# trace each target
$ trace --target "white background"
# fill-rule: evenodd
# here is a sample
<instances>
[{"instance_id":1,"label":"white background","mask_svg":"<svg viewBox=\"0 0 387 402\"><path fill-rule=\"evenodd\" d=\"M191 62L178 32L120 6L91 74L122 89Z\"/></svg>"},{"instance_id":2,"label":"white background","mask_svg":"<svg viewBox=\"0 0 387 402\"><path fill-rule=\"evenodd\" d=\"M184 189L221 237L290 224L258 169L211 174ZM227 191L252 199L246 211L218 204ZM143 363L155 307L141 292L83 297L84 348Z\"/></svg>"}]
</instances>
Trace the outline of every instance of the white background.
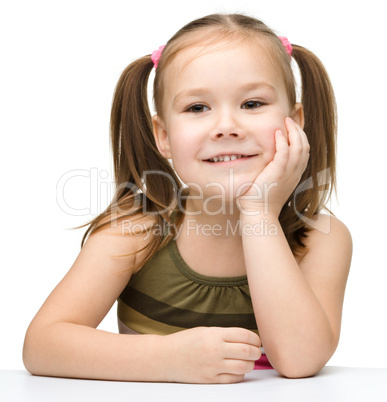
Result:
<instances>
[{"instance_id":1,"label":"white background","mask_svg":"<svg viewBox=\"0 0 387 402\"><path fill-rule=\"evenodd\" d=\"M332 210L351 230L354 246L353 262L347 287L340 344L329 364L346 366L387 367L386 282L386 234L385 191L387 131L386 126L386 41L384 12L380 1L235 1L142 1L14 1L0 2L1 61L0 65L1 197L0 309L1 313L0 369L23 369L21 354L24 335L29 323L50 292L70 268L80 250L81 239L86 229L68 230L95 217L107 204L113 176L108 131L110 109L113 90L121 72L131 61L150 53L164 43L182 26L193 19L215 12L246 12L261 19L292 42L307 47L318 55L328 70L336 92L339 114L338 163L338 200L331 203ZM117 331L114 307L99 328ZM58 183L61 191L67 206L57 201ZM87 211L77 216L75 209Z\"/></svg>"}]
</instances>

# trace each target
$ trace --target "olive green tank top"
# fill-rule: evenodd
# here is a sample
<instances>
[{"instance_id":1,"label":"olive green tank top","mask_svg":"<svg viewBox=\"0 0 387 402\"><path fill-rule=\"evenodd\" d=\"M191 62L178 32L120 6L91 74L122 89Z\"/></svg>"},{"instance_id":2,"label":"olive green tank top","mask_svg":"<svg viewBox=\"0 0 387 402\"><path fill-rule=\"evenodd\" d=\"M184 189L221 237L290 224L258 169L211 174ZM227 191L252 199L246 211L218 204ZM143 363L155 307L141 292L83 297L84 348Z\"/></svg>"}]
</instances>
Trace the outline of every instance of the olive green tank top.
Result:
<instances>
[{"instance_id":1,"label":"olive green tank top","mask_svg":"<svg viewBox=\"0 0 387 402\"><path fill-rule=\"evenodd\" d=\"M158 334L165 335L186 329L201 326L240 327L248 329L258 333L246 276L230 277L213 277L200 274L191 269L185 262L179 252L176 242L172 239L167 245L157 252L151 260L141 268L137 274L133 275L118 300L118 308L117 313L120 333Z\"/></svg>"}]
</instances>

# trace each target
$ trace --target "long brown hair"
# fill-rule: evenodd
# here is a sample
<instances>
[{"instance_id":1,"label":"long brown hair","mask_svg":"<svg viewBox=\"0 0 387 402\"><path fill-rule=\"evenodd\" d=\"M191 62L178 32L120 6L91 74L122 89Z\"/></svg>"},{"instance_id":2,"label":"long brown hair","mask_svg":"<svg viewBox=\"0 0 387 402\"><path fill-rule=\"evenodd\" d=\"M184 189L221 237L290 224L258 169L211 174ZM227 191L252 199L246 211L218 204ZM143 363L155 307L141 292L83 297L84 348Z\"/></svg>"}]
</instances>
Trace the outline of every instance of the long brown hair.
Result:
<instances>
[{"instance_id":1,"label":"long brown hair","mask_svg":"<svg viewBox=\"0 0 387 402\"><path fill-rule=\"evenodd\" d=\"M147 247L149 251L143 264L176 235L175 229L183 219L183 213L179 208L173 225L167 226L171 223L169 211L177 203L179 194L186 192L170 164L158 151L154 139L147 96L148 79L153 66L150 54L131 63L123 72L115 90L111 115L111 139L117 190L111 203L104 212L89 222L79 227L90 225L83 237L81 247L89 234L97 231L108 225L139 213L152 214L155 219L154 224L158 227L170 227L161 236L153 236ZM330 212L326 205L336 185L335 162L336 136L336 105L333 91L327 72L319 59L310 51L300 46L293 44L292 58L297 62L301 77L301 102L304 109L305 123L304 130L310 143L310 156L307 167L302 176L299 184L282 208L279 219L288 242L294 254L299 253L305 246L303 239L308 231L305 222L324 209ZM237 40L257 40L265 45L269 56L274 60L284 78L290 106L296 104L296 86L290 58L276 34L262 22L252 17L241 14L214 14L190 22L177 32L167 43L164 49L156 71L153 87L155 109L158 115L163 119L163 100L164 72L175 56L184 49L195 44L212 44L224 39Z\"/></svg>"}]
</instances>

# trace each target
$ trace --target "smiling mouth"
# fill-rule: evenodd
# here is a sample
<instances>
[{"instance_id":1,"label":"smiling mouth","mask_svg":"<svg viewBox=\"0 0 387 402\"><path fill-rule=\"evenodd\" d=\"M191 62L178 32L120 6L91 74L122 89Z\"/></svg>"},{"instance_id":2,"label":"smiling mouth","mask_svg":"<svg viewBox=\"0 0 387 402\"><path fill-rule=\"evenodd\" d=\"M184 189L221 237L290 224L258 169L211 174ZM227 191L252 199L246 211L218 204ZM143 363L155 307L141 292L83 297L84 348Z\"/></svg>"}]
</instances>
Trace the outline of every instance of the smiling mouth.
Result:
<instances>
[{"instance_id":1,"label":"smiling mouth","mask_svg":"<svg viewBox=\"0 0 387 402\"><path fill-rule=\"evenodd\" d=\"M248 158L255 156L257 155L243 155L235 154L233 155L219 155L215 157L206 160L204 161L212 163L227 162L237 160L237 159Z\"/></svg>"}]
</instances>

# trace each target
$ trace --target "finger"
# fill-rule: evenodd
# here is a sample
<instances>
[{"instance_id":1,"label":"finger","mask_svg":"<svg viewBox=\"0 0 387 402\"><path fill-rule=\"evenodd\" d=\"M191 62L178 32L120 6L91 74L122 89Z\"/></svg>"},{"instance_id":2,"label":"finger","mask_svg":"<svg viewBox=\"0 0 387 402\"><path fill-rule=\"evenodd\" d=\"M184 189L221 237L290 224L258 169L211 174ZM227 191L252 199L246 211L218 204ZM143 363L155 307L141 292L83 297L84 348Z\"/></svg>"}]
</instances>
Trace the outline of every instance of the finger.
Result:
<instances>
[{"instance_id":1,"label":"finger","mask_svg":"<svg viewBox=\"0 0 387 402\"><path fill-rule=\"evenodd\" d=\"M299 137L299 139L301 142L303 150L308 150L309 152L309 148L310 148L308 139L304 131L301 126L298 125L295 121L290 118L286 118L287 124L287 128L290 132L290 130L295 130L294 133L298 133ZM293 136L293 143L295 138ZM295 140L298 140L297 136Z\"/></svg>"},{"instance_id":2,"label":"finger","mask_svg":"<svg viewBox=\"0 0 387 402\"><path fill-rule=\"evenodd\" d=\"M293 124L299 132L303 147L304 150L308 152L309 152L310 148L310 146L307 135L306 134L300 125L298 124L293 120Z\"/></svg>"},{"instance_id":3,"label":"finger","mask_svg":"<svg viewBox=\"0 0 387 402\"><path fill-rule=\"evenodd\" d=\"M306 134L303 129L299 126L297 124L298 129L299 129L303 144L304 149L308 151L309 153L310 147L310 146L308 138Z\"/></svg>"},{"instance_id":4,"label":"finger","mask_svg":"<svg viewBox=\"0 0 387 402\"><path fill-rule=\"evenodd\" d=\"M307 156L309 152L309 144L307 141L306 135L303 131L301 127L296 124L291 118L285 118L287 128L289 131L290 151L288 167L295 171L300 169L304 170L305 166L305 162L308 158Z\"/></svg>"},{"instance_id":5,"label":"finger","mask_svg":"<svg viewBox=\"0 0 387 402\"><path fill-rule=\"evenodd\" d=\"M288 163L289 159L289 147L288 142L285 135L281 130L277 130L275 133L276 148L276 152L274 156L274 158L272 162L276 165L279 170L281 171L285 169Z\"/></svg>"},{"instance_id":6,"label":"finger","mask_svg":"<svg viewBox=\"0 0 387 402\"><path fill-rule=\"evenodd\" d=\"M222 328L223 333L222 338L225 342L236 343L242 343L258 347L262 346L261 345L261 341L259 336L255 333L249 330L243 328L233 327L228 328Z\"/></svg>"},{"instance_id":7,"label":"finger","mask_svg":"<svg viewBox=\"0 0 387 402\"><path fill-rule=\"evenodd\" d=\"M303 148L303 144L299 129L298 128L296 124L291 118L287 117L285 120L286 122L286 126L288 131L290 147L292 151L301 152L302 152Z\"/></svg>"},{"instance_id":8,"label":"finger","mask_svg":"<svg viewBox=\"0 0 387 402\"><path fill-rule=\"evenodd\" d=\"M302 128L302 127L297 124L297 123L293 121L293 122L299 133L302 144L303 149L301 159L300 157L299 169L301 174L305 169L307 165L310 155L310 146L307 135L306 134Z\"/></svg>"},{"instance_id":9,"label":"finger","mask_svg":"<svg viewBox=\"0 0 387 402\"><path fill-rule=\"evenodd\" d=\"M224 384L232 383L236 383L240 382L244 379L244 375L239 375L229 374L221 373L223 374L218 374L216 377L215 383Z\"/></svg>"},{"instance_id":10,"label":"finger","mask_svg":"<svg viewBox=\"0 0 387 402\"><path fill-rule=\"evenodd\" d=\"M224 357L227 359L237 359L253 361L259 360L261 356L261 349L257 346L253 346L248 344L242 343L244 344L238 343L227 343L225 349L225 353Z\"/></svg>"},{"instance_id":11,"label":"finger","mask_svg":"<svg viewBox=\"0 0 387 402\"><path fill-rule=\"evenodd\" d=\"M234 359L225 359L223 362L222 370L224 370L224 374L228 374L243 375L248 373L254 370L255 365L255 361L250 361Z\"/></svg>"}]
</instances>

